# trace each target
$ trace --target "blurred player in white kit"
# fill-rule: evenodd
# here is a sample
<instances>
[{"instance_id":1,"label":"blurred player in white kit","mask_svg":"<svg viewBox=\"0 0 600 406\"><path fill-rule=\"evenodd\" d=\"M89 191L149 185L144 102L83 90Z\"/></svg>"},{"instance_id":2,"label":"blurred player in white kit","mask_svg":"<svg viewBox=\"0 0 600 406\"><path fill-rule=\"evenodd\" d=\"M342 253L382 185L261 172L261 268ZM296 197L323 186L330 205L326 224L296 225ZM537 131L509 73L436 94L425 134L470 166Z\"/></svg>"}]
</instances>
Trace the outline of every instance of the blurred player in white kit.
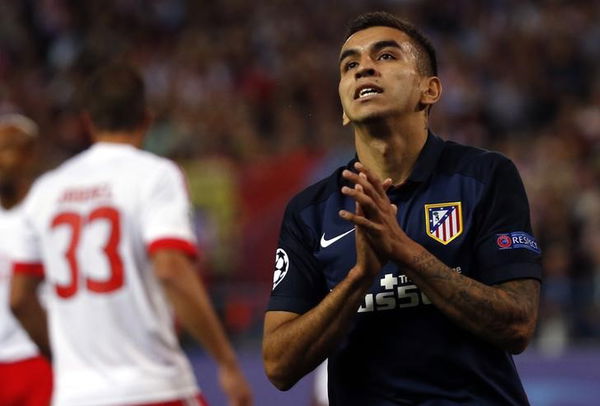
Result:
<instances>
[{"instance_id":1,"label":"blurred player in white kit","mask_svg":"<svg viewBox=\"0 0 600 406\"><path fill-rule=\"evenodd\" d=\"M185 328L218 363L219 380L231 406L251 406L251 394L233 350L215 313L195 268L196 245L191 223L191 210L184 177L174 163L139 149L151 121L145 105L144 86L139 74L129 66L113 65L100 70L89 79L82 98L84 118L94 142L92 147L67 161L35 182L23 206L23 223L14 237L15 272L34 278L42 273L49 284L48 325L55 375L54 405L66 405L205 405L189 362L180 348L173 326L173 313ZM35 300L32 288L15 293L14 307Z\"/></svg>"},{"instance_id":2,"label":"blurred player in white kit","mask_svg":"<svg viewBox=\"0 0 600 406\"><path fill-rule=\"evenodd\" d=\"M21 202L28 190L33 174L33 153L38 130L37 126L31 119L19 114L6 114L0 116L0 405L29 406L47 406L50 401L52 386L52 374L51 367L47 359L41 355L39 350L16 320L10 310L11 256L9 249L12 236L11 230L18 221ZM22 310L26 312L31 308L26 307ZM33 306L40 305L37 301Z\"/></svg>"}]
</instances>

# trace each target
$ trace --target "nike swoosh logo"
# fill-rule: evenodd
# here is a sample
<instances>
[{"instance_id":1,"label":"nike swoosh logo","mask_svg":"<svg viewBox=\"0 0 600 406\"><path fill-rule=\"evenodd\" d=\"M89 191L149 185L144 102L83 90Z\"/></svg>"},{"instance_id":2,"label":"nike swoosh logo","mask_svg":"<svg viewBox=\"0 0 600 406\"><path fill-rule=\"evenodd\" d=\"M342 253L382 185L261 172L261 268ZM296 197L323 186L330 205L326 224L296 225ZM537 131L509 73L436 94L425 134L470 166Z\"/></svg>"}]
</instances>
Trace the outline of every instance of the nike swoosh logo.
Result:
<instances>
[{"instance_id":1,"label":"nike swoosh logo","mask_svg":"<svg viewBox=\"0 0 600 406\"><path fill-rule=\"evenodd\" d=\"M355 230L355 228L353 228L348 231L330 239L326 239L325 237L325 233L324 232L321 238L320 243L320 244L322 248L325 248L329 246Z\"/></svg>"}]
</instances>

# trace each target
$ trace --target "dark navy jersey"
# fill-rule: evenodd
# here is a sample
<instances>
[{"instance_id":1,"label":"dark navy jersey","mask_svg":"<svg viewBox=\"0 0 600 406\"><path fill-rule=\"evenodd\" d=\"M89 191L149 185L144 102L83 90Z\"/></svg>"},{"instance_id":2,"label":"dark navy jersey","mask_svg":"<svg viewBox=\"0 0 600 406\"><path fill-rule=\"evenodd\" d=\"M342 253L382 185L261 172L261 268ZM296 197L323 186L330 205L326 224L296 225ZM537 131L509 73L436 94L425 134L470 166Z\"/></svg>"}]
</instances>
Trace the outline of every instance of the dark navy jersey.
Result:
<instances>
[{"instance_id":1,"label":"dark navy jersey","mask_svg":"<svg viewBox=\"0 0 600 406\"><path fill-rule=\"evenodd\" d=\"M413 404L426 405L527 405L528 402L510 354L484 341L458 326L435 307L395 263L388 262L375 279L356 314L349 332L329 358L329 396L331 406L379 406ZM430 134L407 183L388 191L389 199L398 206L398 222L407 235L449 266L469 277L488 285L524 278L541 279L540 251L531 231L528 202L522 182L514 164L501 154L461 145ZM285 212L276 257L274 282L268 310L302 314L314 307L343 279L354 265L356 257L353 224L339 217L340 208L354 212L354 201L340 192L341 186L350 184L340 176L343 169L353 169L353 161L325 179L307 188L292 199Z\"/></svg>"}]
</instances>

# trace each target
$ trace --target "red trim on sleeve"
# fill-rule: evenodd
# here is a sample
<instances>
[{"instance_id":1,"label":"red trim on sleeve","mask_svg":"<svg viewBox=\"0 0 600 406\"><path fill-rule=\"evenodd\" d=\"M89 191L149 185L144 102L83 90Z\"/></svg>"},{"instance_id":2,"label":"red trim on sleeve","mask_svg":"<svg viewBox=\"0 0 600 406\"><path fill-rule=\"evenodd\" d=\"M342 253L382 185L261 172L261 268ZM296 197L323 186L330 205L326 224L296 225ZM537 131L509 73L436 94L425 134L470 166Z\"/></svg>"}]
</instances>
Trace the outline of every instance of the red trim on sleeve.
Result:
<instances>
[{"instance_id":1,"label":"red trim on sleeve","mask_svg":"<svg viewBox=\"0 0 600 406\"><path fill-rule=\"evenodd\" d=\"M182 239L174 238L162 238L154 241L148 245L148 253L153 254L157 251L163 249L173 249L181 251L193 257L198 257L198 252L197 247L192 243L188 241Z\"/></svg>"},{"instance_id":2,"label":"red trim on sleeve","mask_svg":"<svg viewBox=\"0 0 600 406\"><path fill-rule=\"evenodd\" d=\"M44 268L42 263L14 263L12 268L12 272L16 274L17 273L22 273L37 276L44 279Z\"/></svg>"}]
</instances>

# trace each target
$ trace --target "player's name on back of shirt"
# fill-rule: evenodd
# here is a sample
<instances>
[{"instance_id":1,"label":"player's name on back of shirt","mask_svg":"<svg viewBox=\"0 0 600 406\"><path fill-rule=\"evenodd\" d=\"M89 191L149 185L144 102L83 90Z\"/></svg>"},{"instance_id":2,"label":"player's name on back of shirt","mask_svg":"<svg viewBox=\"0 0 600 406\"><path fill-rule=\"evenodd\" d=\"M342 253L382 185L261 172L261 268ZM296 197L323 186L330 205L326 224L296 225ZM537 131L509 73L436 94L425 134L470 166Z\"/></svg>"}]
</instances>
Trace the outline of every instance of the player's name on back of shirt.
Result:
<instances>
[{"instance_id":1,"label":"player's name on back of shirt","mask_svg":"<svg viewBox=\"0 0 600 406\"><path fill-rule=\"evenodd\" d=\"M112 194L111 190L110 185L106 184L102 184L98 185L94 185L82 187L72 188L66 189L63 193L59 198L58 203L76 202L82 202L91 200L110 199L112 198Z\"/></svg>"}]
</instances>

